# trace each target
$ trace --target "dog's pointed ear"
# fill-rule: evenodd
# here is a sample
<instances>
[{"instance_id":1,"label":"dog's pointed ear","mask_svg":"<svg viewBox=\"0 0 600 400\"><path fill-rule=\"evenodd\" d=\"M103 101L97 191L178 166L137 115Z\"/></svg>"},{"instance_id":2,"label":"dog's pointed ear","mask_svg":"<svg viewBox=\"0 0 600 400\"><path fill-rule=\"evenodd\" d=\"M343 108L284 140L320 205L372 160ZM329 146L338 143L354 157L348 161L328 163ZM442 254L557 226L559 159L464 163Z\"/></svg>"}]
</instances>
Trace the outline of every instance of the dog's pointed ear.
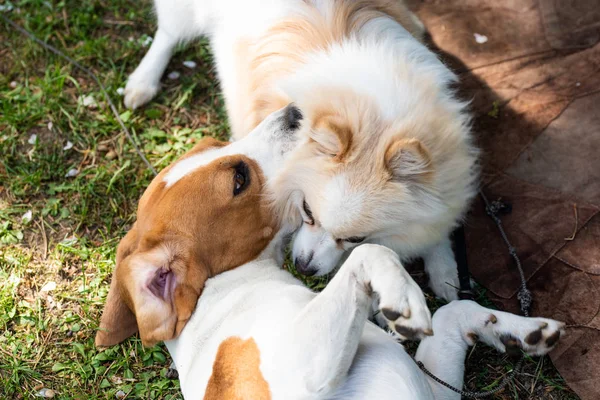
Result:
<instances>
[{"instance_id":1,"label":"dog's pointed ear","mask_svg":"<svg viewBox=\"0 0 600 400\"><path fill-rule=\"evenodd\" d=\"M137 245L138 234L135 224L133 227L121 241L117 250L116 263L116 267L112 277L111 283L95 341L96 346L101 347L106 347L115 345L123 341L137 332L138 328L135 316L126 303L124 299L121 284L118 279L117 269L124 259L134 251Z\"/></svg>"},{"instance_id":2,"label":"dog's pointed ear","mask_svg":"<svg viewBox=\"0 0 600 400\"><path fill-rule=\"evenodd\" d=\"M402 138L394 141L389 145L385 154L385 163L394 180L400 182L405 182L422 183L428 181L433 176L433 167L431 157L425 146L418 139L410 139Z\"/></svg>"},{"instance_id":3,"label":"dog's pointed ear","mask_svg":"<svg viewBox=\"0 0 600 400\"><path fill-rule=\"evenodd\" d=\"M317 152L324 155L330 156L339 161L343 160L346 155L349 151L352 143L352 131L349 125L343 121L341 117L331 114L322 116L318 116L314 119L312 128L310 131L309 136L316 145Z\"/></svg>"}]
</instances>

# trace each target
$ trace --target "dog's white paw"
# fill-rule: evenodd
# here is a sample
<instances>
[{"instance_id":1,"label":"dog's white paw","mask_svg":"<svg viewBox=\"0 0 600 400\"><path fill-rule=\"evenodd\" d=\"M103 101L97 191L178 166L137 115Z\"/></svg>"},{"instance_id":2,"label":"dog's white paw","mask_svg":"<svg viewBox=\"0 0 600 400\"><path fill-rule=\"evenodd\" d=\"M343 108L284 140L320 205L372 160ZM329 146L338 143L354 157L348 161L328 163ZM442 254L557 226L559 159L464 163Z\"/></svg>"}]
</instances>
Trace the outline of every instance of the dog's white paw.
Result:
<instances>
[{"instance_id":1,"label":"dog's white paw","mask_svg":"<svg viewBox=\"0 0 600 400\"><path fill-rule=\"evenodd\" d=\"M460 321L463 325L462 331L467 342L472 345L479 340L511 355L518 355L522 351L531 356L543 355L551 351L565 332L565 324L552 319L525 317L505 312L485 308L472 301L457 301L440 308L439 312L446 307L450 313L447 317L449 323Z\"/></svg>"},{"instance_id":2,"label":"dog's white paw","mask_svg":"<svg viewBox=\"0 0 600 400\"><path fill-rule=\"evenodd\" d=\"M402 266L396 253L385 247L374 245L362 245L367 252L364 256L365 267L368 271L370 286L378 299L378 306L381 312L377 316L379 323L383 323L394 332L398 334L401 339L420 339L433 334L430 311L427 306L423 292Z\"/></svg>"},{"instance_id":3,"label":"dog's white paw","mask_svg":"<svg viewBox=\"0 0 600 400\"><path fill-rule=\"evenodd\" d=\"M549 319L541 318L529 318L508 314L511 318L509 320L504 313L501 314L495 313L490 315L490 322L487 327L495 337L498 337L504 348L498 349L512 355L517 355L522 351L531 356L538 356L546 354L553 349L565 332L565 324L561 322Z\"/></svg>"},{"instance_id":4,"label":"dog's white paw","mask_svg":"<svg viewBox=\"0 0 600 400\"><path fill-rule=\"evenodd\" d=\"M158 92L160 84L159 83L141 80L131 76L126 86L124 93L124 103L127 108L131 109L135 109L149 102Z\"/></svg>"}]
</instances>

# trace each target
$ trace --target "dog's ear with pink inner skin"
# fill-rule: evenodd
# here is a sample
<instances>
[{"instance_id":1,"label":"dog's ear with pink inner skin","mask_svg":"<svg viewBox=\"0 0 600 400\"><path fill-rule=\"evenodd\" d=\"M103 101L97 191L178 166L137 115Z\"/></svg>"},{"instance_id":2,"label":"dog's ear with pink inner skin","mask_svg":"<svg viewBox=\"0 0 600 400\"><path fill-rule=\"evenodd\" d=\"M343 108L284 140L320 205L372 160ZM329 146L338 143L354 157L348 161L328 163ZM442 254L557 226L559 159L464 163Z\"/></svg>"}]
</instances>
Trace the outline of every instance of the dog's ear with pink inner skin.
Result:
<instances>
[{"instance_id":1,"label":"dog's ear with pink inner skin","mask_svg":"<svg viewBox=\"0 0 600 400\"><path fill-rule=\"evenodd\" d=\"M424 183L431 179L433 174L433 167L431 157L425 146L418 139L410 139L402 138L394 141L389 145L385 154L385 163L392 176L393 179L399 182L414 183Z\"/></svg>"},{"instance_id":2,"label":"dog's ear with pink inner skin","mask_svg":"<svg viewBox=\"0 0 600 400\"><path fill-rule=\"evenodd\" d=\"M116 260L116 267L112 279L110 289L108 294L95 341L96 346L101 347L106 347L115 345L123 341L137 332L138 328L135 316L126 303L123 297L122 288L117 276L116 270L125 258L133 252L137 246L138 235L135 224L133 227L122 240L118 246Z\"/></svg>"}]
</instances>

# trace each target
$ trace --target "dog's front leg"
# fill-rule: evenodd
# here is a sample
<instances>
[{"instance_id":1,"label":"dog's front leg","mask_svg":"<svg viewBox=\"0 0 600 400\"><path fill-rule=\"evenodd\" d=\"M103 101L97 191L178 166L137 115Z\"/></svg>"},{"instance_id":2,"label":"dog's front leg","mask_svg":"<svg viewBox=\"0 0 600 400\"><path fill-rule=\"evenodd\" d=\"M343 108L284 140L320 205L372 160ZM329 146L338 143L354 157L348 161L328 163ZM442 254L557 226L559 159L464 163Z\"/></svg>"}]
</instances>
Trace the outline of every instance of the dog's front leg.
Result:
<instances>
[{"instance_id":1,"label":"dog's front leg","mask_svg":"<svg viewBox=\"0 0 600 400\"><path fill-rule=\"evenodd\" d=\"M177 44L188 41L210 32L212 25L217 19L218 13L213 13L215 6L222 3L209 0L197 0L193 1L181 0L154 0L155 9L158 19L158 28L150 48L135 71L131 74L126 85L124 102L126 107L134 109L149 102L158 92L160 85L160 80L168 64Z\"/></svg>"},{"instance_id":2,"label":"dog's front leg","mask_svg":"<svg viewBox=\"0 0 600 400\"><path fill-rule=\"evenodd\" d=\"M421 337L431 333L431 317L421 290L402 266L396 253L386 247L375 245L363 245L355 249L326 288L306 305L292 323L281 331L270 347L272 352L264 358L270 360L266 373L279 382L278 387L285 388L288 399L290 393L299 394L299 398L319 398L333 392L344 379L355 356L373 299L378 297L381 310L388 322L388 326L402 336L411 337Z\"/></svg>"},{"instance_id":3,"label":"dog's front leg","mask_svg":"<svg viewBox=\"0 0 600 400\"><path fill-rule=\"evenodd\" d=\"M457 265L451 243L450 239L446 238L436 245L430 248L423 256L425 270L429 278L429 285L435 295L449 302L458 299L458 290L460 285L458 275Z\"/></svg>"},{"instance_id":4,"label":"dog's front leg","mask_svg":"<svg viewBox=\"0 0 600 400\"><path fill-rule=\"evenodd\" d=\"M135 71L129 77L124 94L124 103L127 108L134 109L149 102L158 92L160 85L160 80L165 70L172 55L173 51L180 38L169 34L166 30L159 27L153 40L150 48Z\"/></svg>"}]
</instances>

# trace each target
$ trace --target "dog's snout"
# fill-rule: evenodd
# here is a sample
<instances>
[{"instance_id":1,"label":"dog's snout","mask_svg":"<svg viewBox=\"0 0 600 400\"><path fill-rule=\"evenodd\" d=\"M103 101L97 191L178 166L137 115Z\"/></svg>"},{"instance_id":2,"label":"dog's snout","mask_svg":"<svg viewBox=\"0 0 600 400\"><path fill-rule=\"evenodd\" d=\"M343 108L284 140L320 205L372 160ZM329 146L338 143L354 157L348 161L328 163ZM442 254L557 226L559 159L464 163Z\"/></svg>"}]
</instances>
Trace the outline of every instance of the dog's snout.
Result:
<instances>
[{"instance_id":1,"label":"dog's snout","mask_svg":"<svg viewBox=\"0 0 600 400\"><path fill-rule=\"evenodd\" d=\"M310 276L314 275L318 271L313 267L311 266L311 262L313 258L314 253L311 253L307 256L300 256L295 258L294 263L297 271L302 274L306 276Z\"/></svg>"},{"instance_id":2,"label":"dog's snout","mask_svg":"<svg viewBox=\"0 0 600 400\"><path fill-rule=\"evenodd\" d=\"M285 108L284 113L284 123L286 130L297 130L300 126L300 122L303 118L302 113L298 107L293 104L290 104Z\"/></svg>"}]
</instances>

